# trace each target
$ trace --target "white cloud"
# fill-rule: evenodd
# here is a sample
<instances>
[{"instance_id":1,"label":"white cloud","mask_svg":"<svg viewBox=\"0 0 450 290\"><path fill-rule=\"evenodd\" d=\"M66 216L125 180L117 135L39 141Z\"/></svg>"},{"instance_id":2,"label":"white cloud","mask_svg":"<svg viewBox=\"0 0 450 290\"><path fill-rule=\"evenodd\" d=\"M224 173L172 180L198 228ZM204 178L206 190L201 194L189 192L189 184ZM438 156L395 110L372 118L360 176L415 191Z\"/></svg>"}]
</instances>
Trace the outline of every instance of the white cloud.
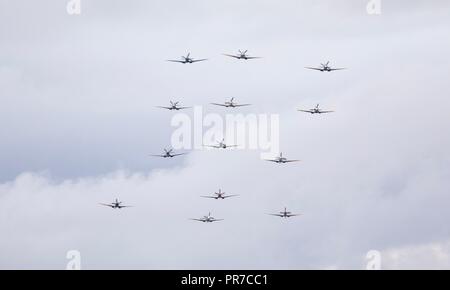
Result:
<instances>
[{"instance_id":1,"label":"white cloud","mask_svg":"<svg viewBox=\"0 0 450 290\"><path fill-rule=\"evenodd\" d=\"M441 241L439 242L417 245L405 246L400 248L390 249L383 252L383 267L386 269L410 269L415 270L420 269L436 270L443 269L450 269L450 241Z\"/></svg>"}]
</instances>

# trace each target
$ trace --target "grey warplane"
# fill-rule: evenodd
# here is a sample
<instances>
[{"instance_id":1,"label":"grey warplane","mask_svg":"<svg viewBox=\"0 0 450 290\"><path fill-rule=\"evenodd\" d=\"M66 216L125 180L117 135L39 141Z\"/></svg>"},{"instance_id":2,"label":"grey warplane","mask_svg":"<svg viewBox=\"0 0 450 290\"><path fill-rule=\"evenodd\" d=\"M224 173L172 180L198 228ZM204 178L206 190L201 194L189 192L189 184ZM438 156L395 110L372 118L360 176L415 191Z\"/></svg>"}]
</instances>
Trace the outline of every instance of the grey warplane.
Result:
<instances>
[{"instance_id":1,"label":"grey warplane","mask_svg":"<svg viewBox=\"0 0 450 290\"><path fill-rule=\"evenodd\" d=\"M284 154L280 153L281 154L273 159L264 159L267 161L278 163L280 163L278 164L284 163L299 162L301 160L288 160L287 158L283 157L283 155Z\"/></svg>"},{"instance_id":2,"label":"grey warplane","mask_svg":"<svg viewBox=\"0 0 450 290\"><path fill-rule=\"evenodd\" d=\"M284 218L288 218L301 215L302 214L293 214L290 212L288 212L286 206L284 210L284 211L279 212L279 213L274 214L270 214L268 215L276 216Z\"/></svg>"},{"instance_id":3,"label":"grey warplane","mask_svg":"<svg viewBox=\"0 0 450 290\"><path fill-rule=\"evenodd\" d=\"M178 156L188 154L186 153L179 153L175 154L171 152L173 152L173 149L167 150L168 149L164 149L164 154L160 155L151 155L149 156L157 157L168 158L172 158Z\"/></svg>"},{"instance_id":4,"label":"grey warplane","mask_svg":"<svg viewBox=\"0 0 450 290\"><path fill-rule=\"evenodd\" d=\"M339 70L343 70L347 68L331 68L329 64L330 64L330 61L326 62L328 63L323 64L322 63L320 67L304 67L307 69L315 70L323 72L330 72Z\"/></svg>"},{"instance_id":5,"label":"grey warplane","mask_svg":"<svg viewBox=\"0 0 450 290\"><path fill-rule=\"evenodd\" d=\"M250 106L252 104L239 104L235 102L234 101L235 98L233 97L229 100L231 101L226 101L223 103L211 103L212 105L221 106L229 108L233 108L246 106Z\"/></svg>"},{"instance_id":6,"label":"grey warplane","mask_svg":"<svg viewBox=\"0 0 450 290\"><path fill-rule=\"evenodd\" d=\"M117 198L114 202L108 204L100 203L100 205L111 207L113 209L119 209L129 207L133 207L131 206L126 206L122 205L121 206L122 202L119 202Z\"/></svg>"},{"instance_id":7,"label":"grey warplane","mask_svg":"<svg viewBox=\"0 0 450 290\"><path fill-rule=\"evenodd\" d=\"M238 49L238 53L234 55L230 54L223 54L226 56L238 59L248 60L253 59L257 59L262 57L260 57L248 56L247 53L248 50L243 51L239 50Z\"/></svg>"},{"instance_id":8,"label":"grey warplane","mask_svg":"<svg viewBox=\"0 0 450 290\"><path fill-rule=\"evenodd\" d=\"M178 101L176 102L170 101L170 106L157 106L157 108L161 108L171 110L177 110L177 111L179 110L191 108L192 107L182 107L178 106L179 102Z\"/></svg>"},{"instance_id":9,"label":"grey warplane","mask_svg":"<svg viewBox=\"0 0 450 290\"><path fill-rule=\"evenodd\" d=\"M222 221L224 219L216 219L210 215L212 214L210 213L208 213L208 215L198 219L190 219L192 220L206 223L210 223L218 221Z\"/></svg>"},{"instance_id":10,"label":"grey warplane","mask_svg":"<svg viewBox=\"0 0 450 290\"><path fill-rule=\"evenodd\" d=\"M237 196L239 195L225 195L225 192L222 192L220 188L219 191L214 193L214 195L212 196L200 196L204 198L209 198L218 200L219 199L223 199L221 200L228 198Z\"/></svg>"},{"instance_id":11,"label":"grey warplane","mask_svg":"<svg viewBox=\"0 0 450 290\"><path fill-rule=\"evenodd\" d=\"M185 56L181 56L181 60L168 60L166 61L172 62L176 62L185 64L188 63L193 63L202 61L206 61L208 59L194 59L190 57L190 53L189 53Z\"/></svg>"},{"instance_id":12,"label":"grey warplane","mask_svg":"<svg viewBox=\"0 0 450 290\"><path fill-rule=\"evenodd\" d=\"M335 111L326 110L323 110L319 109L319 104L317 104L315 108L308 110L298 109L298 111L304 112L312 114L316 114L331 113Z\"/></svg>"},{"instance_id":13,"label":"grey warplane","mask_svg":"<svg viewBox=\"0 0 450 290\"><path fill-rule=\"evenodd\" d=\"M224 141L224 139L221 140L223 141L217 142L217 145L204 145L202 146L208 147L220 149L224 149L234 147L238 147L238 145L227 145Z\"/></svg>"}]
</instances>

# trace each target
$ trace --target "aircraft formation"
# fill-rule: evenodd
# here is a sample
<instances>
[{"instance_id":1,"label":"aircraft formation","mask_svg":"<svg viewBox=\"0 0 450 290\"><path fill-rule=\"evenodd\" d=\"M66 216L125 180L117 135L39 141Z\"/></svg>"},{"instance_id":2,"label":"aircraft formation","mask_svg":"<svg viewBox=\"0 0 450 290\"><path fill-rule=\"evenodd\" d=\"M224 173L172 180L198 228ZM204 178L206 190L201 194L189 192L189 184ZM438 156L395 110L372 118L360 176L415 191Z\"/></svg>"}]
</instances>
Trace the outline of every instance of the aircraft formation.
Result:
<instances>
[{"instance_id":1,"label":"aircraft formation","mask_svg":"<svg viewBox=\"0 0 450 290\"><path fill-rule=\"evenodd\" d=\"M209 60L205 58L201 59L192 58L190 53L178 59L169 59L168 62L172 62L184 64L191 64ZM251 56L247 54L248 50L238 50L237 54L222 54L225 56L240 60L249 60L263 58L258 56ZM329 73L335 71L344 70L347 68L334 68L330 66L330 61L325 63L321 63L319 67L305 67L306 69ZM227 108L236 108L250 106L252 104L240 104L236 102L234 96L230 99L222 103L210 103L211 105L224 107ZM220 189L211 195L199 196L202 198L206 198L218 200L223 200L234 197L240 196L235 194L228 195ZM272 159L265 159L265 161L281 164L300 162L300 160L292 159L288 159L281 153ZM177 111L192 108L192 107L179 106L180 102L170 100L168 106L155 106L158 108ZM153 157L171 158L187 154L188 153L175 153L173 149L164 149L162 154L149 155ZM302 215L298 213L291 213L285 206L284 210L277 213L268 213L268 215L279 217L285 219ZM202 145L202 146L218 149L226 149L240 146L235 144L231 145L225 143L225 138L215 144ZM208 215L197 218L190 218L190 220L206 223L211 223L225 220L214 218L209 211ZM329 110L323 110L319 108L319 103L313 109L298 109L298 111L311 114L321 114L332 113L335 111ZM117 199L111 203L99 203L101 205L116 209L128 208L133 206L126 205L122 205L122 202Z\"/></svg>"}]
</instances>

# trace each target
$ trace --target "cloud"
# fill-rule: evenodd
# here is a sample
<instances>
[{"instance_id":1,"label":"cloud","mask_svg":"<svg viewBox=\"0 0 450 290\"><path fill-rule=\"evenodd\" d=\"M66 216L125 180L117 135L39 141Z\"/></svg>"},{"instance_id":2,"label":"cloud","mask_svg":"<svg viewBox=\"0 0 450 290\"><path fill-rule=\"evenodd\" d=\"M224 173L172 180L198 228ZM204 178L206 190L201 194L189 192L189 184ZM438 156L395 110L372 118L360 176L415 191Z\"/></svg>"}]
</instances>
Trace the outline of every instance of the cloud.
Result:
<instances>
[{"instance_id":1,"label":"cloud","mask_svg":"<svg viewBox=\"0 0 450 290\"><path fill-rule=\"evenodd\" d=\"M443 241L439 242L417 245L405 246L401 248L391 249L387 250L382 254L383 258L383 264L386 269L424 269L435 270L450 269L450 243L447 241Z\"/></svg>"}]
</instances>

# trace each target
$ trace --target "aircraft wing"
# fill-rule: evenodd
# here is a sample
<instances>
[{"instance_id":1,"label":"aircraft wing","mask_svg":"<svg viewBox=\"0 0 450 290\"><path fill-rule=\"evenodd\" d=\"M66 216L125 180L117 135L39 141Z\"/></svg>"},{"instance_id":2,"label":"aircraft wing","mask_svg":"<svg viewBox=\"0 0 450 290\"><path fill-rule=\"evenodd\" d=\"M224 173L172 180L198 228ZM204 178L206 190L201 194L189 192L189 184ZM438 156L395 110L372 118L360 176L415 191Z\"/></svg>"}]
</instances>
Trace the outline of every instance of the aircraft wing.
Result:
<instances>
[{"instance_id":1,"label":"aircraft wing","mask_svg":"<svg viewBox=\"0 0 450 290\"><path fill-rule=\"evenodd\" d=\"M225 195L227 196L223 196L223 198L228 198L237 196L239 195Z\"/></svg>"},{"instance_id":2,"label":"aircraft wing","mask_svg":"<svg viewBox=\"0 0 450 290\"><path fill-rule=\"evenodd\" d=\"M340 70L344 70L347 68L333 68L329 70L332 71L336 71Z\"/></svg>"},{"instance_id":3,"label":"aircraft wing","mask_svg":"<svg viewBox=\"0 0 450 290\"><path fill-rule=\"evenodd\" d=\"M289 217L299 216L303 214L287 214L288 218Z\"/></svg>"},{"instance_id":4,"label":"aircraft wing","mask_svg":"<svg viewBox=\"0 0 450 290\"><path fill-rule=\"evenodd\" d=\"M148 156L157 157L165 157L165 155L150 155Z\"/></svg>"},{"instance_id":5,"label":"aircraft wing","mask_svg":"<svg viewBox=\"0 0 450 290\"><path fill-rule=\"evenodd\" d=\"M159 108L168 109L173 109L171 107L157 106L155 107Z\"/></svg>"},{"instance_id":6,"label":"aircraft wing","mask_svg":"<svg viewBox=\"0 0 450 290\"><path fill-rule=\"evenodd\" d=\"M204 198L209 198L214 199L218 197L215 196L200 196Z\"/></svg>"},{"instance_id":7,"label":"aircraft wing","mask_svg":"<svg viewBox=\"0 0 450 290\"><path fill-rule=\"evenodd\" d=\"M279 214L268 214L274 216L283 217L283 215Z\"/></svg>"},{"instance_id":8,"label":"aircraft wing","mask_svg":"<svg viewBox=\"0 0 450 290\"><path fill-rule=\"evenodd\" d=\"M114 206L110 204L106 204L100 203L100 205L107 206L113 208Z\"/></svg>"},{"instance_id":9,"label":"aircraft wing","mask_svg":"<svg viewBox=\"0 0 450 290\"><path fill-rule=\"evenodd\" d=\"M211 222L221 221L225 219L212 219Z\"/></svg>"},{"instance_id":10,"label":"aircraft wing","mask_svg":"<svg viewBox=\"0 0 450 290\"><path fill-rule=\"evenodd\" d=\"M298 162L301 160L285 160L284 162L287 163L294 162Z\"/></svg>"},{"instance_id":11,"label":"aircraft wing","mask_svg":"<svg viewBox=\"0 0 450 290\"><path fill-rule=\"evenodd\" d=\"M170 62L184 63L186 62L183 60L166 60Z\"/></svg>"},{"instance_id":12,"label":"aircraft wing","mask_svg":"<svg viewBox=\"0 0 450 290\"><path fill-rule=\"evenodd\" d=\"M202 219L189 219L195 221L204 222L204 220Z\"/></svg>"},{"instance_id":13,"label":"aircraft wing","mask_svg":"<svg viewBox=\"0 0 450 290\"><path fill-rule=\"evenodd\" d=\"M177 109L186 109L191 108L193 107L177 107Z\"/></svg>"},{"instance_id":14,"label":"aircraft wing","mask_svg":"<svg viewBox=\"0 0 450 290\"><path fill-rule=\"evenodd\" d=\"M216 148L220 148L220 146L218 145L202 145L205 147Z\"/></svg>"},{"instance_id":15,"label":"aircraft wing","mask_svg":"<svg viewBox=\"0 0 450 290\"><path fill-rule=\"evenodd\" d=\"M231 57L238 59L239 59L239 56L227 54L223 54L223 55Z\"/></svg>"},{"instance_id":16,"label":"aircraft wing","mask_svg":"<svg viewBox=\"0 0 450 290\"><path fill-rule=\"evenodd\" d=\"M331 113L335 111L333 111L320 111L320 113Z\"/></svg>"},{"instance_id":17,"label":"aircraft wing","mask_svg":"<svg viewBox=\"0 0 450 290\"><path fill-rule=\"evenodd\" d=\"M278 160L272 159L265 159L265 161L274 162L278 162Z\"/></svg>"},{"instance_id":18,"label":"aircraft wing","mask_svg":"<svg viewBox=\"0 0 450 290\"><path fill-rule=\"evenodd\" d=\"M226 145L227 148L232 147L237 147L240 145Z\"/></svg>"},{"instance_id":19,"label":"aircraft wing","mask_svg":"<svg viewBox=\"0 0 450 290\"><path fill-rule=\"evenodd\" d=\"M307 69L315 70L319 71L323 71L323 69L314 67L304 67Z\"/></svg>"},{"instance_id":20,"label":"aircraft wing","mask_svg":"<svg viewBox=\"0 0 450 290\"><path fill-rule=\"evenodd\" d=\"M213 105L227 107L227 105L226 104L214 103L210 103Z\"/></svg>"},{"instance_id":21,"label":"aircraft wing","mask_svg":"<svg viewBox=\"0 0 450 290\"><path fill-rule=\"evenodd\" d=\"M254 57L248 56L245 58L250 59L259 59L263 57Z\"/></svg>"},{"instance_id":22,"label":"aircraft wing","mask_svg":"<svg viewBox=\"0 0 450 290\"><path fill-rule=\"evenodd\" d=\"M170 155L174 156L186 155L188 153L179 153L175 154L172 154Z\"/></svg>"},{"instance_id":23,"label":"aircraft wing","mask_svg":"<svg viewBox=\"0 0 450 290\"><path fill-rule=\"evenodd\" d=\"M233 105L236 107L250 106L252 104L235 104L237 105Z\"/></svg>"},{"instance_id":24,"label":"aircraft wing","mask_svg":"<svg viewBox=\"0 0 450 290\"><path fill-rule=\"evenodd\" d=\"M119 206L119 208L127 208L132 207L134 206Z\"/></svg>"},{"instance_id":25,"label":"aircraft wing","mask_svg":"<svg viewBox=\"0 0 450 290\"><path fill-rule=\"evenodd\" d=\"M195 62L199 62L209 60L207 59L199 59L197 60L192 60L193 64Z\"/></svg>"},{"instance_id":26,"label":"aircraft wing","mask_svg":"<svg viewBox=\"0 0 450 290\"><path fill-rule=\"evenodd\" d=\"M309 113L313 113L313 111L311 110L305 110L299 109L298 111Z\"/></svg>"}]
</instances>

